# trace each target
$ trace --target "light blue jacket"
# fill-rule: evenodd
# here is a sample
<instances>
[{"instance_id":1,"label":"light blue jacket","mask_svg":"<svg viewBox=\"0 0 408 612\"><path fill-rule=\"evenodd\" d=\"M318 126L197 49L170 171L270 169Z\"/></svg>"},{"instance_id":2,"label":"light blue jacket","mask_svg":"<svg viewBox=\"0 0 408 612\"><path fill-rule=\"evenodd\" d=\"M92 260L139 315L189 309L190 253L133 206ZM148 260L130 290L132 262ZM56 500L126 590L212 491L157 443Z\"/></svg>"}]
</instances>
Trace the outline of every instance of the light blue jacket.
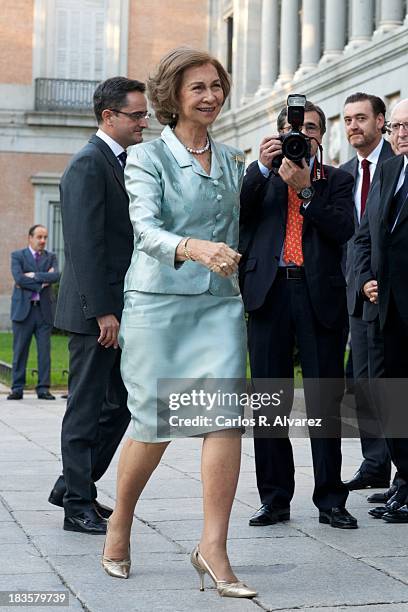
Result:
<instances>
[{"instance_id":1,"label":"light blue jacket","mask_svg":"<svg viewBox=\"0 0 408 612\"><path fill-rule=\"evenodd\" d=\"M239 197L244 171L244 156L242 152L232 147L211 141L212 159L211 174L207 175L197 160L191 156L167 125L157 139L134 147L128 157L125 172L125 180L130 199L130 218L133 225L135 238L133 256L125 280L125 291L134 290L146 292L170 294L200 294L208 291L217 296L230 296L239 294L237 274L224 279L197 262L175 263L175 251L180 241L186 236L216 242L224 242L234 250L238 248Z\"/></svg>"}]
</instances>

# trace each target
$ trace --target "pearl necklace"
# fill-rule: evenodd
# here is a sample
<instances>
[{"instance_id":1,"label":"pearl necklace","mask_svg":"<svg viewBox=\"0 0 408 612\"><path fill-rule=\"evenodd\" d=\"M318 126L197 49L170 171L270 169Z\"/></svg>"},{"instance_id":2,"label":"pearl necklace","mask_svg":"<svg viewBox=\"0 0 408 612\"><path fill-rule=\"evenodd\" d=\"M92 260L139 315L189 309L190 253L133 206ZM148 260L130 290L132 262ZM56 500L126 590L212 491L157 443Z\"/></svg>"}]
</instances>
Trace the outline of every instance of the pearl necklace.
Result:
<instances>
[{"instance_id":1,"label":"pearl necklace","mask_svg":"<svg viewBox=\"0 0 408 612\"><path fill-rule=\"evenodd\" d=\"M210 150L210 141L208 136L207 134L205 146L203 148L199 149L194 149L187 146L179 139L180 141L189 153L199 155L203 154L209 150ZM174 127L171 127L172 131L174 132Z\"/></svg>"},{"instance_id":2,"label":"pearl necklace","mask_svg":"<svg viewBox=\"0 0 408 612\"><path fill-rule=\"evenodd\" d=\"M206 143L204 147L200 149L194 149L184 145L186 149L190 154L194 154L199 155L203 154L209 150L210 148L210 142L208 136L207 134L207 136Z\"/></svg>"}]
</instances>

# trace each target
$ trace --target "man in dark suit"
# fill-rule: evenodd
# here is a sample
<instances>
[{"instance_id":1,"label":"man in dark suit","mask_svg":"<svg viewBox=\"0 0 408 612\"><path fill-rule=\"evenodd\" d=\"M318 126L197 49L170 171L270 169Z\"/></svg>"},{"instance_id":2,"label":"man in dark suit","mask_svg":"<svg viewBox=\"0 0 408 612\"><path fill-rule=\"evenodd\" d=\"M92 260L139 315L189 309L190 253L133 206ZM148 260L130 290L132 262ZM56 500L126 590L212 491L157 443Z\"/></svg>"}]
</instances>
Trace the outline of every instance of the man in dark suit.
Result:
<instances>
[{"instance_id":1,"label":"man in dark suit","mask_svg":"<svg viewBox=\"0 0 408 612\"><path fill-rule=\"evenodd\" d=\"M378 223L363 223L356 237L356 262L357 286L371 303L378 304L380 325L384 336L384 376L386 383L381 389L383 402L381 412L387 436L387 442L392 461L396 465L399 477L398 488L394 496L390 498L385 507L373 509L370 513L376 518L380 517L391 523L408 523L408 437L396 437L406 433L405 419L406 409L406 382L408 378L406 351L408 336L408 271L407 251L408 229L407 223L408 213L408 98L398 103L392 113L390 125L393 148L400 154L382 164L375 199L378 203L377 212ZM393 379L400 379L397 386ZM370 206L374 194L370 194ZM391 431L389 423L394 423Z\"/></svg>"},{"instance_id":2,"label":"man in dark suit","mask_svg":"<svg viewBox=\"0 0 408 612\"><path fill-rule=\"evenodd\" d=\"M15 283L12 296L11 307L11 317L13 332L13 350L12 389L7 399L12 400L18 400L23 398L23 392L26 380L26 367L32 335L36 337L38 360L38 383L36 387L38 399L52 400L56 398L49 392L51 367L50 348L50 340L54 315L53 309L54 301L51 285L59 280L59 275L57 259L54 253L48 252L45 248L48 236L47 230L44 226L37 224L29 228L27 248L15 251L11 255L11 270Z\"/></svg>"},{"instance_id":3,"label":"man in dark suit","mask_svg":"<svg viewBox=\"0 0 408 612\"><path fill-rule=\"evenodd\" d=\"M305 108L303 131L311 139L311 160L300 167L294 162L284 158L277 174L272 169L272 162L282 151L282 143L275 135L261 142L259 160L249 165L244 181L241 200L241 253L240 274L242 293L248 316L248 334L251 371L256 389L259 379L279 379L283 381L286 399L282 403L284 411L291 412L293 397L293 351L296 338L299 349L304 382L306 408L309 419L316 416L331 424L330 435L319 437L311 431L311 441L315 481L313 500L319 511L319 521L338 528L357 528L357 521L344 508L349 491L341 481L341 447L339 413L343 389L344 326L346 319L345 280L341 268L343 247L354 231L352 200L353 179L347 172L317 163L316 154L326 128L324 112L308 101ZM262 507L250 518L250 525L265 525L288 519L294 490L294 463L291 445L285 428L280 438L258 428L254 432L257 481ZM278 129L282 130L286 114L285 108L278 118Z\"/></svg>"},{"instance_id":4,"label":"man in dark suit","mask_svg":"<svg viewBox=\"0 0 408 612\"><path fill-rule=\"evenodd\" d=\"M356 409L359 426L362 452L364 460L354 476L344 484L351 490L362 489L369 487L388 488L390 479L391 464L387 445L382 432L377 412L370 391L369 378L380 378L383 374L383 340L379 325L377 306L368 302L364 303L363 295L357 291L354 269L354 237L348 242L347 249L346 278L347 284L347 301L353 358ZM348 97L345 102L344 111L344 122L348 141L356 151L356 155L340 167L354 176L354 217L356 232L365 214L367 198L370 189L378 180L381 164L394 155L390 145L383 137L385 130L385 104L379 97L359 92Z\"/></svg>"},{"instance_id":5,"label":"man in dark suit","mask_svg":"<svg viewBox=\"0 0 408 612\"><path fill-rule=\"evenodd\" d=\"M117 339L123 303L123 285L133 249L133 232L128 212L128 197L124 182L124 168L126 161L126 148L142 141L142 133L147 124L148 112L143 83L122 77L114 77L100 84L94 94L94 109L99 128L86 146L72 159L64 173L60 186L62 219L66 260L57 303L56 326L70 332L69 350L70 359L67 409L62 423L61 442L63 474L56 482L49 498L50 503L65 506L64 530L88 533L106 533L106 519L113 511L97 502L95 483L105 472L127 428L130 418L127 408L127 394L120 375L120 352Z\"/></svg>"}]
</instances>

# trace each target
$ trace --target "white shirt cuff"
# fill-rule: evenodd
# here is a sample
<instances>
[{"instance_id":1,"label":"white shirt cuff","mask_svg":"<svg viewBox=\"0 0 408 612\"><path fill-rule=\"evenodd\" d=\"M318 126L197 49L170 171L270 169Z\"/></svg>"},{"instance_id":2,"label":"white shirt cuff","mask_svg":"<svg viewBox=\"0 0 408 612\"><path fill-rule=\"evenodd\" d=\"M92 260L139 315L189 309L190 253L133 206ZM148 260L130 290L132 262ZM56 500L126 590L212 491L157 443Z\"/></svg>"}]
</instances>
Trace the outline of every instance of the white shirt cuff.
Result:
<instances>
[{"instance_id":1,"label":"white shirt cuff","mask_svg":"<svg viewBox=\"0 0 408 612\"><path fill-rule=\"evenodd\" d=\"M260 171L265 178L268 178L270 173L270 171L263 163L258 160L258 166Z\"/></svg>"}]
</instances>

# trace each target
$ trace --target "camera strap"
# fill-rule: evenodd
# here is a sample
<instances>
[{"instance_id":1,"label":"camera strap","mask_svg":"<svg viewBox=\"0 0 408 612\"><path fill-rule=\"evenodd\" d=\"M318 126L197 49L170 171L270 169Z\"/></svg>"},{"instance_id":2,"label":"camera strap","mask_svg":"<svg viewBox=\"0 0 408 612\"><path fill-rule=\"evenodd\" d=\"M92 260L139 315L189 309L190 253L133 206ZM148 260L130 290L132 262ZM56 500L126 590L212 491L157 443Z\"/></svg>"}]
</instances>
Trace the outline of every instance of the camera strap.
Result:
<instances>
[{"instance_id":1,"label":"camera strap","mask_svg":"<svg viewBox=\"0 0 408 612\"><path fill-rule=\"evenodd\" d=\"M319 160L317 154L314 161L312 173L312 181L314 182L320 180L326 180L325 170L323 164L323 149L322 145L319 142L318 145Z\"/></svg>"}]
</instances>

